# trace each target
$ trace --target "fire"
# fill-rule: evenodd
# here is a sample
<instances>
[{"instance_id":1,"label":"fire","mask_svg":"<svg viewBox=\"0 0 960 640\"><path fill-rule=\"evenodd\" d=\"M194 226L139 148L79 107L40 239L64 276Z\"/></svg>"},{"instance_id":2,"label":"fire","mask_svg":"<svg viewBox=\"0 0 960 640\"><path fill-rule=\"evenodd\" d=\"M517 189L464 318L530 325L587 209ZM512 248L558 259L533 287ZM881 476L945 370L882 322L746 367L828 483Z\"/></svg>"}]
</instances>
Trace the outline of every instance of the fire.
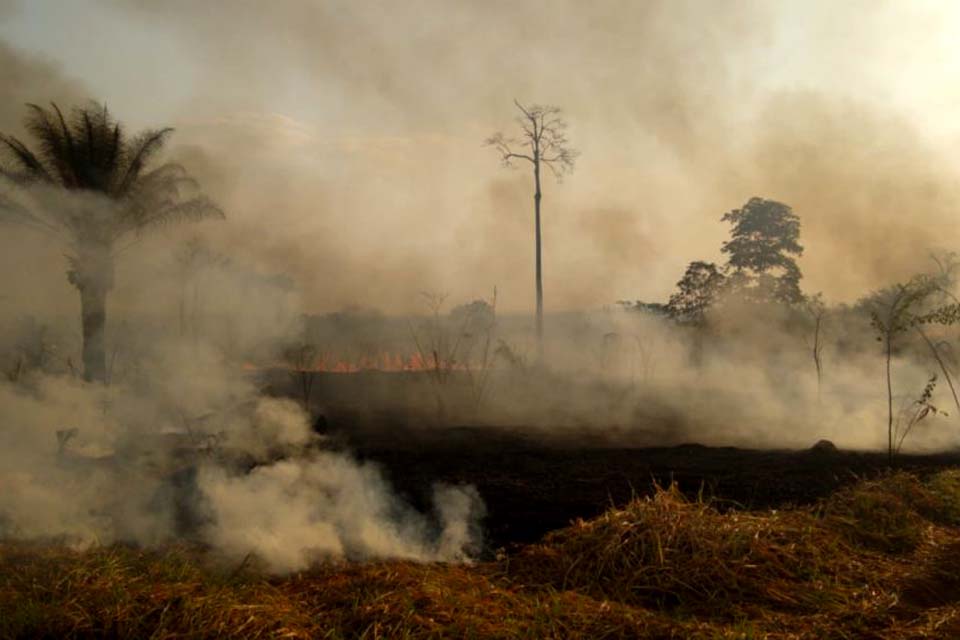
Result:
<instances>
[{"instance_id":1,"label":"fire","mask_svg":"<svg viewBox=\"0 0 960 640\"><path fill-rule=\"evenodd\" d=\"M426 371L434 369L436 365L433 361L426 360L418 353L409 355L387 352L377 354L358 357L354 359L348 359L326 355L319 356L313 362L301 367L288 362L275 362L265 366L259 366L251 362L245 362L242 366L243 371L255 371L266 368L283 369L294 371L306 371L328 373L353 373L365 371L398 372L407 372ZM460 365L454 364L445 368L462 369Z\"/></svg>"},{"instance_id":2,"label":"fire","mask_svg":"<svg viewBox=\"0 0 960 640\"><path fill-rule=\"evenodd\" d=\"M362 371L381 371L390 372L413 371L422 371L430 368L417 353L406 357L402 355L386 352L370 356L362 356L354 360L346 360L341 358L319 357L309 369L313 371L339 373L352 373Z\"/></svg>"}]
</instances>

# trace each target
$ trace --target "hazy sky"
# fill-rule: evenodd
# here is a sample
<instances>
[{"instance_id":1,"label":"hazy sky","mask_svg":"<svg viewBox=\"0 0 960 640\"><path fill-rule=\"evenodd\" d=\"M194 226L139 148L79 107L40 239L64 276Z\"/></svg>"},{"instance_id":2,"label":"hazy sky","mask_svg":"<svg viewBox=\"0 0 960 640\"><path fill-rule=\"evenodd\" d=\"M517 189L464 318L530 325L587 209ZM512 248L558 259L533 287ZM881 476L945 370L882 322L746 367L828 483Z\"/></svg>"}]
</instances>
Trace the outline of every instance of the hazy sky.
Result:
<instances>
[{"instance_id":1,"label":"hazy sky","mask_svg":"<svg viewBox=\"0 0 960 640\"><path fill-rule=\"evenodd\" d=\"M203 230L226 250L240 254L265 271L286 271L302 286L308 310L327 310L354 303L393 311L416 308L419 290L448 291L457 302L485 295L497 285L503 309L528 310L533 304L533 248L529 174L503 169L482 142L491 132L513 126L512 99L561 105L566 111L572 143L582 152L577 169L562 185L545 185L545 291L547 310L602 306L621 298L663 299L692 259L717 260L726 231L719 216L757 194L792 204L802 220L804 288L844 301L923 267L929 247L959 247L956 217L960 106L960 5L945 1L753 2L572 0L456 2L272 1L0 0L0 42L24 72L0 71L0 95L14 94L0 110L0 126L11 128L15 102L84 95L107 102L115 114L134 128L171 124L179 129L171 151L200 176L228 211L229 221Z\"/></svg>"}]
</instances>

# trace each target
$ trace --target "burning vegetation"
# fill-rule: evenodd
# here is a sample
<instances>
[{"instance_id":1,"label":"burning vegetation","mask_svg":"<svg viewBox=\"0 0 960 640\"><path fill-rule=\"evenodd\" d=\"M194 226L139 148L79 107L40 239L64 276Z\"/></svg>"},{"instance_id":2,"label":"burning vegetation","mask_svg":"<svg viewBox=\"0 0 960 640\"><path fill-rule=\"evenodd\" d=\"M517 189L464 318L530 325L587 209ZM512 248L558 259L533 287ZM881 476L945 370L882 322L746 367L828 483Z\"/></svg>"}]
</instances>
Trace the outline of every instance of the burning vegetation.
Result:
<instances>
[{"instance_id":1,"label":"burning vegetation","mask_svg":"<svg viewBox=\"0 0 960 640\"><path fill-rule=\"evenodd\" d=\"M106 20L129 21L187 57L174 66L204 95L173 111L162 94L149 104L111 80L110 108L52 64L6 43L6 25L54 16L0 0L0 84L15 100L0 104L0 605L0 638L68 637L513 638L960 638L957 537L960 532L960 261L953 154L880 99L783 90L803 22L830 13L882 38L857 34L863 66L883 57L889 24L847 13L648 0L612 11L567 1L487 8L431 6L429 12L318 3L234 4L225 29L217 13L182 4L184 22L131 2L93 3ZM327 81L322 123L302 115L315 76ZM565 105L508 100L512 85ZM264 29L290 41L263 41Z\"/></svg>"}]
</instances>

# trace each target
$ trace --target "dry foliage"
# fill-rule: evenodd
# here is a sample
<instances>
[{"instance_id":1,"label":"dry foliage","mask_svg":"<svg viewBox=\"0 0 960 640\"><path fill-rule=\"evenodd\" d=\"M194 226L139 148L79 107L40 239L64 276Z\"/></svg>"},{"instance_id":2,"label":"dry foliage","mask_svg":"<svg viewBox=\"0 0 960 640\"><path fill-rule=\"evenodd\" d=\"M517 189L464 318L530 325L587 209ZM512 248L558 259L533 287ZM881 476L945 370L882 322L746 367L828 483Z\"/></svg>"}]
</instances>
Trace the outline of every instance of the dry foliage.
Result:
<instances>
[{"instance_id":1,"label":"dry foliage","mask_svg":"<svg viewBox=\"0 0 960 640\"><path fill-rule=\"evenodd\" d=\"M844 490L814 508L758 513L718 511L706 502L688 500L672 487L586 522L579 522L502 561L469 566L394 562L331 564L286 577L263 575L254 562L226 565L197 550L179 548L160 553L117 547L75 551L52 545L13 543L0 545L0 638L228 638L811 638L960 638L960 544L955 542L960 520L960 472L945 472L923 481L906 474L894 474Z\"/></svg>"}]
</instances>

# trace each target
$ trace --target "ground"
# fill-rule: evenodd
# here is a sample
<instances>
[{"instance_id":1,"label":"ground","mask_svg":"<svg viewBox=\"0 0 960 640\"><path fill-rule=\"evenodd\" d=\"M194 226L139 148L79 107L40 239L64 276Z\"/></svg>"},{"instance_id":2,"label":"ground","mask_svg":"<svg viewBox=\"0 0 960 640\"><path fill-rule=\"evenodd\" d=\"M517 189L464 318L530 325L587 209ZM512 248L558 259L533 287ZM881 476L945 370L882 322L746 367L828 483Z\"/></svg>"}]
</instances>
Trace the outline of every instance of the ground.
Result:
<instances>
[{"instance_id":1,"label":"ground","mask_svg":"<svg viewBox=\"0 0 960 640\"><path fill-rule=\"evenodd\" d=\"M884 453L845 451L819 446L799 451L700 446L640 446L641 438L612 429L546 429L498 426L410 426L423 423L392 411L356 413L347 405L328 412L316 427L324 433L319 446L341 450L381 469L400 496L420 509L429 509L434 483L474 485L485 503L484 546L473 564L419 564L399 561L325 562L293 575L274 575L254 557L229 559L188 543L155 550L119 545L76 550L50 543L0 542L0 639L84 637L137 638L227 637L354 638L948 638L960 636L960 470L960 453L897 456L892 466ZM353 398L361 377L340 376L330 396ZM406 375L363 387L392 399Z\"/></svg>"},{"instance_id":2,"label":"ground","mask_svg":"<svg viewBox=\"0 0 960 640\"><path fill-rule=\"evenodd\" d=\"M859 479L871 477L889 468L887 455L875 452L796 450L757 450L689 444L670 447L634 447L601 443L589 431L547 436L538 430L479 427L452 429L413 429L394 424L344 434L349 448L362 458L379 463L395 487L415 503L427 505L433 482L474 484L487 505L486 531L489 548L533 542L548 532L565 526L574 519L594 517L612 505L623 505L635 495L648 495L654 486L675 483L688 496L706 495L720 508L763 509L810 504ZM960 464L960 452L931 455L898 455L894 467L925 475Z\"/></svg>"},{"instance_id":3,"label":"ground","mask_svg":"<svg viewBox=\"0 0 960 640\"><path fill-rule=\"evenodd\" d=\"M0 544L0 638L515 638L870 639L960 638L960 472L945 471L920 479L914 474L892 473L843 488L812 508L721 512L705 501L689 501L673 486L587 521L582 520L491 561L465 565L419 564L404 562L328 563L289 576L265 574L255 562L228 563L186 546L151 551L118 546L75 551L52 545L10 543Z\"/></svg>"}]
</instances>

